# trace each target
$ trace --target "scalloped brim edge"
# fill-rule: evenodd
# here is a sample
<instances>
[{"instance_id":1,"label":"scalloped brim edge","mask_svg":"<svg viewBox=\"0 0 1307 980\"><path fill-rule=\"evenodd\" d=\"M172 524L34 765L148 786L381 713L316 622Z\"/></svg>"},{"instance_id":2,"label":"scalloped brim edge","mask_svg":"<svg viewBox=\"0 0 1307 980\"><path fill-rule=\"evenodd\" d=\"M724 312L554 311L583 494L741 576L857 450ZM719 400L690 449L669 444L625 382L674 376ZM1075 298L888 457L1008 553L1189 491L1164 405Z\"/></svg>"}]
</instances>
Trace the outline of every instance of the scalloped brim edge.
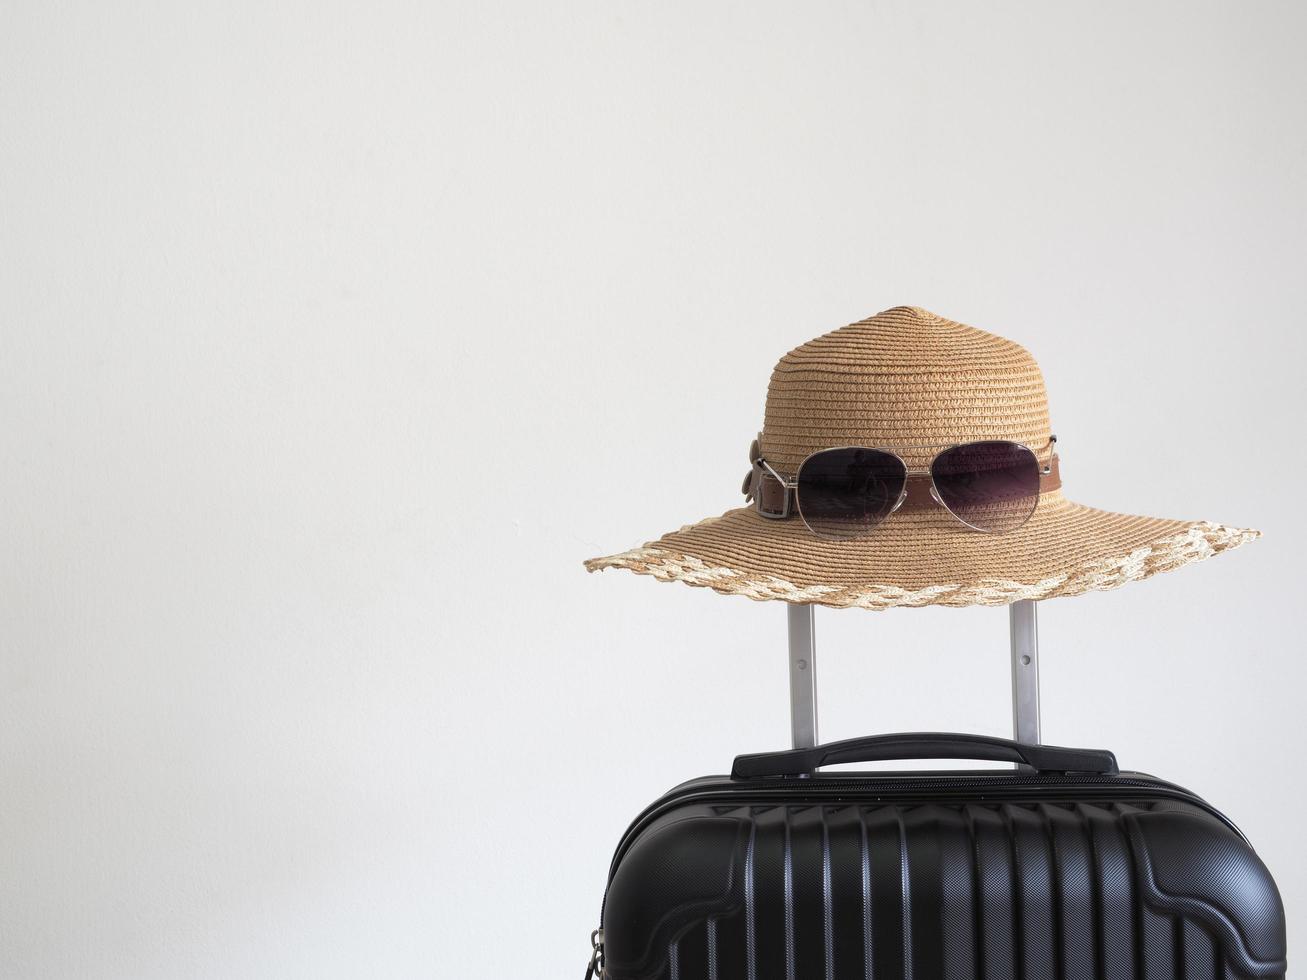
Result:
<instances>
[{"instance_id":1,"label":"scalloped brim edge","mask_svg":"<svg viewBox=\"0 0 1307 980\"><path fill-rule=\"evenodd\" d=\"M951 607L1007 605L1022 600L1039 600L1109 590L1231 550L1262 536L1260 531L1203 521L1190 524L1183 532L1158 539L1118 556L1088 560L1062 574L1032 582L987 578L968 584L940 584L914 590L888 585L843 586L827 585L799 586L781 577L751 573L707 563L692 555L659 547L654 543L609 556L586 560L585 567L592 572L618 567L665 582L677 582L761 601L780 601L840 608L880 609L937 605Z\"/></svg>"}]
</instances>

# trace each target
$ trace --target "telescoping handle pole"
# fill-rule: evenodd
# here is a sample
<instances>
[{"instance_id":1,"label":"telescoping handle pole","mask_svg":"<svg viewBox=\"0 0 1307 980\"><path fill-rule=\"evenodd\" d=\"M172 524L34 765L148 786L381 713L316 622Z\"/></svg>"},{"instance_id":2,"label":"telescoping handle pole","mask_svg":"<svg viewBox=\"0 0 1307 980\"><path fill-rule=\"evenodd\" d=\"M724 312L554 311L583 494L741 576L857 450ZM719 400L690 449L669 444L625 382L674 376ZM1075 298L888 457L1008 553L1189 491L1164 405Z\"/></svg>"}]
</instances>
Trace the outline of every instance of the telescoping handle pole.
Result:
<instances>
[{"instance_id":1,"label":"telescoping handle pole","mask_svg":"<svg viewBox=\"0 0 1307 980\"><path fill-rule=\"evenodd\" d=\"M1013 735L1015 741L1029 745L1040 745L1039 672L1039 656L1036 601L1022 600L1009 605L1012 689ZM794 749L808 749L818 744L815 649L814 606L787 603L789 671L792 741Z\"/></svg>"},{"instance_id":2,"label":"telescoping handle pole","mask_svg":"<svg viewBox=\"0 0 1307 980\"><path fill-rule=\"evenodd\" d=\"M1011 660L1013 724L1014 741L1037 746L1041 741L1040 724L1039 657L1036 601L1023 600L1009 605Z\"/></svg>"},{"instance_id":3,"label":"telescoping handle pole","mask_svg":"<svg viewBox=\"0 0 1307 980\"><path fill-rule=\"evenodd\" d=\"M790 701L791 713L792 743L794 749L811 748L818 744L816 679L815 674L815 641L813 605L787 604L788 626Z\"/></svg>"}]
</instances>

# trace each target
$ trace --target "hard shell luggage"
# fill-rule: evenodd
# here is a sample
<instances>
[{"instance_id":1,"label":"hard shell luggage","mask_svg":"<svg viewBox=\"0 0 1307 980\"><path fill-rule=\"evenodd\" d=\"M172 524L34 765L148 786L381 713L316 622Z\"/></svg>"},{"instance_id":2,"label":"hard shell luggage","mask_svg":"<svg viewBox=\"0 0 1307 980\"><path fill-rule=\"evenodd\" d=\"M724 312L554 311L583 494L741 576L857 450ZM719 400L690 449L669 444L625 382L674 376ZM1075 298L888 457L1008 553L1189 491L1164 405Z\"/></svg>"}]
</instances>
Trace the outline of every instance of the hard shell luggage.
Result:
<instances>
[{"instance_id":1,"label":"hard shell luggage","mask_svg":"<svg viewBox=\"0 0 1307 980\"><path fill-rule=\"evenodd\" d=\"M1270 873L1234 825L1198 795L1149 775L1119 771L1113 753L1040 745L1036 603L1019 600L1010 609L1014 740L935 733L877 736L818 745L812 607L788 605L791 721L794 750L736 757L730 776L710 776L680 784L650 805L622 836L610 867L600 926L593 934L589 973L605 980L1215 980L1283 977L1287 966L1284 907ZM1013 762L1016 770L820 773L823 765L930 758Z\"/></svg>"},{"instance_id":2,"label":"hard shell luggage","mask_svg":"<svg viewBox=\"0 0 1307 980\"><path fill-rule=\"evenodd\" d=\"M626 831L613 858L596 951L601 974L609 980L853 980L1035 978L1225 980L1235 977L1283 977L1285 970L1285 919L1271 874L1233 825L1199 796L1148 775L1118 772L1112 753L1029 745L981 736L920 734L879 736L778 753L737 757L730 777L708 777L681 784L653 803ZM1027 767L1017 771L816 773L819 764L922 758L1008 760Z\"/></svg>"}]
</instances>

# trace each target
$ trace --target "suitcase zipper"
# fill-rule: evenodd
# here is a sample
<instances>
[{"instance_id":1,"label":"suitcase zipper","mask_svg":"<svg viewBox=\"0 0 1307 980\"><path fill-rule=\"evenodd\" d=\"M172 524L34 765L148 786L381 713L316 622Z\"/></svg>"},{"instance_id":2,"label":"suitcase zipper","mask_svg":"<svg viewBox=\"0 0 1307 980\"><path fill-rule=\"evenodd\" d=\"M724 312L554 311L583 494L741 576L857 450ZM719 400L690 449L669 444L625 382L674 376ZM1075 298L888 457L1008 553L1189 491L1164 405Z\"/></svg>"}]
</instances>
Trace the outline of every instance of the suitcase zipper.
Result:
<instances>
[{"instance_id":1,"label":"suitcase zipper","mask_svg":"<svg viewBox=\"0 0 1307 980\"><path fill-rule=\"evenodd\" d=\"M592 931L591 936L592 953L585 975L585 980L593 980L597 977L602 978L604 974L604 955L603 948L604 934L602 928Z\"/></svg>"}]
</instances>

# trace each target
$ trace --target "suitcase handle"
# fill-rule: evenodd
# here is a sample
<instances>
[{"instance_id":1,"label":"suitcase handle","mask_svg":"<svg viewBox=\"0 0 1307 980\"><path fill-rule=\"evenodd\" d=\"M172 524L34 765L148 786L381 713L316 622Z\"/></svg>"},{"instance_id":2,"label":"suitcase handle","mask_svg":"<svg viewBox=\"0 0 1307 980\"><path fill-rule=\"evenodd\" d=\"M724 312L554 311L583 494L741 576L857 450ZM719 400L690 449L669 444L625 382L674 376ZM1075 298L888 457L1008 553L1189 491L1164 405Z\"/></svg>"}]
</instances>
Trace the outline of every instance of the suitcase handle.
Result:
<instances>
[{"instance_id":1,"label":"suitcase handle","mask_svg":"<svg viewBox=\"0 0 1307 980\"><path fill-rule=\"evenodd\" d=\"M902 733L862 737L801 749L736 756L731 774L734 779L807 775L823 765L918 759L965 759L1022 763L1040 772L1079 772L1114 775L1119 772L1115 756L1111 751L1025 744L991 736L949 733Z\"/></svg>"}]
</instances>

